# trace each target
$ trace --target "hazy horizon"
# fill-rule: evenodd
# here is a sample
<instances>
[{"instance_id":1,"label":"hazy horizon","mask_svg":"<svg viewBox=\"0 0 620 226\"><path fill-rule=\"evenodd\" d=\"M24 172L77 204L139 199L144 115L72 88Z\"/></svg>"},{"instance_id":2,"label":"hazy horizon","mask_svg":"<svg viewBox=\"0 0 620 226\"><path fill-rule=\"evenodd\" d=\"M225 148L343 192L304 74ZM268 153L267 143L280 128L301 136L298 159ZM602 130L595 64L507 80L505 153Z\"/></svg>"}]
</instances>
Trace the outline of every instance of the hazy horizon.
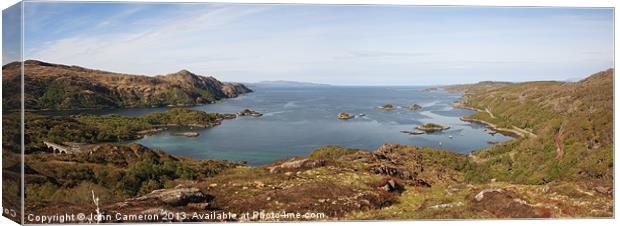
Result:
<instances>
[{"instance_id":1,"label":"hazy horizon","mask_svg":"<svg viewBox=\"0 0 620 226\"><path fill-rule=\"evenodd\" d=\"M186 69L196 74L213 76L223 81L254 83L262 81L292 81L339 85L438 85L472 83L480 81L507 81L511 82L549 80L563 81L579 79L614 66L613 49L613 8L528 7L524 8L448 6L329 5L285 4L219 4L197 3L193 4L129 3L75 3L25 2L24 15L24 58L130 74L153 75L167 74ZM14 59L9 55L3 55L3 65Z\"/></svg>"},{"instance_id":2,"label":"hazy horizon","mask_svg":"<svg viewBox=\"0 0 620 226\"><path fill-rule=\"evenodd\" d=\"M470 82L462 83L429 84L393 84L389 85L381 84L339 84L321 83L308 81L296 80L262 80L249 82L247 81L234 81L222 80L217 77L215 78L223 82L230 82L243 83L247 85L254 85L262 83L275 83L279 82L288 83L296 83L317 85L338 86L367 86L371 87L375 86L380 87L384 86L387 87L391 86L396 87L402 86L403 87L428 87L446 85L454 85L469 84L481 82L507 82L514 83L525 82L548 81L571 82L575 82L584 79L593 74L599 72L597 71L580 77L566 78L562 80L494 80L482 80ZM131 74L138 76L151 76L149 77L171 74L176 72L171 72L167 73L163 73L147 75L148 74ZM114 73L118 73L127 74L119 71L103 70L95 68L87 68L90 69L99 70ZM47 63L58 64L62 65L75 66L82 66L80 65L75 65L65 64L53 62L45 62ZM197 74L201 76L213 76L208 74ZM603 71L609 69L616 69L612 67L600 71ZM35 59L24 59L27 60L32 60L41 61ZM6 64L13 63L17 61L13 61ZM176 71L177 72L181 70L187 70L185 69L181 69ZM195 74L194 72L190 71Z\"/></svg>"}]
</instances>

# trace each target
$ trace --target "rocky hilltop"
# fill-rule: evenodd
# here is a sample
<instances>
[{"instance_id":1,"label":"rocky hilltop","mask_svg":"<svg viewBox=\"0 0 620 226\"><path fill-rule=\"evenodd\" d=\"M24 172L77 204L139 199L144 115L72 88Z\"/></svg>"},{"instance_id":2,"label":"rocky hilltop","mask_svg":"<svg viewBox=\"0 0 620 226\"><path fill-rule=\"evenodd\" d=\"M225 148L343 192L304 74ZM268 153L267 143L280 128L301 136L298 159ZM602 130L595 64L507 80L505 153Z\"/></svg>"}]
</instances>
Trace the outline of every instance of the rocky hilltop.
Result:
<instances>
[{"instance_id":1,"label":"rocky hilltop","mask_svg":"<svg viewBox=\"0 0 620 226\"><path fill-rule=\"evenodd\" d=\"M124 74L84 68L82 67L48 63L34 60L26 60L24 64L25 108L29 110L55 110L78 109L117 108L171 106L184 106L210 103L225 98L229 98L253 91L242 84L236 83L224 83L211 76L200 76L185 70L166 75L148 76ZM6 109L19 108L19 84L20 64L15 62L3 66L3 95Z\"/></svg>"}]
</instances>

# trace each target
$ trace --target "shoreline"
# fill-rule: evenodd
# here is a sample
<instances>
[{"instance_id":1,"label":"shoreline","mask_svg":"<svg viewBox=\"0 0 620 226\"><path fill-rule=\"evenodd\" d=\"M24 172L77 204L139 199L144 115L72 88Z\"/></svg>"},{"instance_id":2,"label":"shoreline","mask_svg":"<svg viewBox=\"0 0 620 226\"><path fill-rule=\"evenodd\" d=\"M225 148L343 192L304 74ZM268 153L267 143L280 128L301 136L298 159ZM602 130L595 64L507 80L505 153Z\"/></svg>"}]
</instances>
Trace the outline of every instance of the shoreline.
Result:
<instances>
[{"instance_id":1,"label":"shoreline","mask_svg":"<svg viewBox=\"0 0 620 226\"><path fill-rule=\"evenodd\" d=\"M232 114L218 113L229 117L217 118L213 124L190 124L186 125L172 124L165 124L153 125L153 128L140 131L137 131L134 137L128 139L124 139L113 143L125 144L134 143L139 140L152 135L157 135L175 128L189 128L202 129L215 127L222 124L223 121L239 117L239 114ZM501 134L516 138L524 137L524 134L516 130L500 128L493 124L482 120L472 119L467 119L467 116L459 118L460 120L472 123L477 123L482 124L488 128ZM482 110L466 106L460 102L454 102L453 106L457 108L469 109L478 112L482 112ZM288 160L285 158L281 159L276 159L267 163L263 164L252 165L248 164L248 166L255 167L259 167L263 165L267 165L279 161ZM150 107L153 108L163 108L167 109L180 108L185 108L183 107ZM470 155L474 152L483 149L476 149L464 155ZM425 146L419 146L415 144L402 144L405 145L409 145L419 147L427 147ZM98 142L92 144L110 143L109 141L107 142ZM208 159L191 158L191 159L202 160L210 160ZM118 109L133 109L131 108L115 108ZM456 153L460 153L458 151L448 150ZM226 160L233 162L236 160ZM144 110L149 108L140 108ZM62 112L66 110L58 110ZM490 144L494 146L498 144ZM167 152L167 150L163 150L161 151ZM213 103L214 104L220 102L220 101ZM443 130L451 127L446 127ZM447 150L445 149L437 149L440 150ZM206 105L205 103L200 105ZM368 151L372 152L372 149ZM246 159L241 161L247 161ZM226 99L220 100L225 101ZM225 160L227 159L220 159Z\"/></svg>"},{"instance_id":2,"label":"shoreline","mask_svg":"<svg viewBox=\"0 0 620 226\"><path fill-rule=\"evenodd\" d=\"M173 105L141 106L131 106L109 107L105 107L97 108L99 107L87 108L58 109L8 109L2 111L11 112L22 112L20 111L35 113L49 113L60 112L83 111L88 111L111 110L115 110L138 109L164 109L185 108L189 108L203 106L220 103L229 99L233 99L242 96L255 92L256 91L250 91L252 92L242 93L239 94L235 97L229 97L223 98L206 103L184 104Z\"/></svg>"},{"instance_id":3,"label":"shoreline","mask_svg":"<svg viewBox=\"0 0 620 226\"><path fill-rule=\"evenodd\" d=\"M464 116L459 119L466 122L482 124L487 128L498 133L516 138L524 138L529 136L536 137L537 135L533 133L517 127L513 125L513 129L500 127L495 124L489 122L484 120L468 118L472 116L470 115ZM476 111L477 112L485 112L492 116L488 109L484 110L475 108L473 107L467 106L460 102L454 102L452 107L458 108Z\"/></svg>"},{"instance_id":4,"label":"shoreline","mask_svg":"<svg viewBox=\"0 0 620 226\"><path fill-rule=\"evenodd\" d=\"M496 125L486 121L482 120L465 118L466 117L461 117L460 120L463 121L467 122L480 124L493 131L501 134L515 138L521 138L525 137L524 135L515 130L508 129L497 127Z\"/></svg>"}]
</instances>

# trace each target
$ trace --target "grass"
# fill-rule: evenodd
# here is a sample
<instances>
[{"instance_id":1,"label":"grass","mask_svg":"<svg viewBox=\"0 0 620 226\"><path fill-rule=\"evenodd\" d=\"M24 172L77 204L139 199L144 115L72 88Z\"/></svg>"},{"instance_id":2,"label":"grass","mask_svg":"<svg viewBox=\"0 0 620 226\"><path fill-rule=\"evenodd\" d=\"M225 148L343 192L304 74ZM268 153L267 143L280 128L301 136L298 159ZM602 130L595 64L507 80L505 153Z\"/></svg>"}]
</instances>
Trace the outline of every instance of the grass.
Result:
<instances>
[{"instance_id":1,"label":"grass","mask_svg":"<svg viewBox=\"0 0 620 226\"><path fill-rule=\"evenodd\" d=\"M309 157L314 158L320 158L331 159L338 158L345 155L352 154L358 151L357 149L348 149L333 145L327 145L329 146L324 146L316 149L312 151L309 155Z\"/></svg>"}]
</instances>

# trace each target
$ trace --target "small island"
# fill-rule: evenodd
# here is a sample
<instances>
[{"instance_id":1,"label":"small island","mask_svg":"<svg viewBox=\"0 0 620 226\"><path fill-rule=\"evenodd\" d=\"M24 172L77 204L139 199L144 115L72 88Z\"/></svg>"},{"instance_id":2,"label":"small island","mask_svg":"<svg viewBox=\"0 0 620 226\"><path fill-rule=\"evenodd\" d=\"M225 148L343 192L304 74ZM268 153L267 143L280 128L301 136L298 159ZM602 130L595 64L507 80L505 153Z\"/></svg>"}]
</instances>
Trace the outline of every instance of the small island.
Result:
<instances>
[{"instance_id":1,"label":"small island","mask_svg":"<svg viewBox=\"0 0 620 226\"><path fill-rule=\"evenodd\" d=\"M246 109L238 113L239 116L248 116L259 117L263 115L262 113L248 109Z\"/></svg>"},{"instance_id":2,"label":"small island","mask_svg":"<svg viewBox=\"0 0 620 226\"><path fill-rule=\"evenodd\" d=\"M433 123L427 123L416 127L417 130L423 131L427 133L431 133L446 130L450 128L450 127L437 124Z\"/></svg>"},{"instance_id":3,"label":"small island","mask_svg":"<svg viewBox=\"0 0 620 226\"><path fill-rule=\"evenodd\" d=\"M397 109L397 107L393 105L389 104L385 104L385 105L378 106L377 108L385 110L393 110Z\"/></svg>"},{"instance_id":4,"label":"small island","mask_svg":"<svg viewBox=\"0 0 620 226\"><path fill-rule=\"evenodd\" d=\"M414 105L405 106L404 108L411 110L418 110L422 108L423 107L418 104L412 104Z\"/></svg>"},{"instance_id":5,"label":"small island","mask_svg":"<svg viewBox=\"0 0 620 226\"><path fill-rule=\"evenodd\" d=\"M344 112L340 112L337 116L337 118L343 120L347 120L353 118L354 116L353 114L349 114Z\"/></svg>"}]
</instances>

